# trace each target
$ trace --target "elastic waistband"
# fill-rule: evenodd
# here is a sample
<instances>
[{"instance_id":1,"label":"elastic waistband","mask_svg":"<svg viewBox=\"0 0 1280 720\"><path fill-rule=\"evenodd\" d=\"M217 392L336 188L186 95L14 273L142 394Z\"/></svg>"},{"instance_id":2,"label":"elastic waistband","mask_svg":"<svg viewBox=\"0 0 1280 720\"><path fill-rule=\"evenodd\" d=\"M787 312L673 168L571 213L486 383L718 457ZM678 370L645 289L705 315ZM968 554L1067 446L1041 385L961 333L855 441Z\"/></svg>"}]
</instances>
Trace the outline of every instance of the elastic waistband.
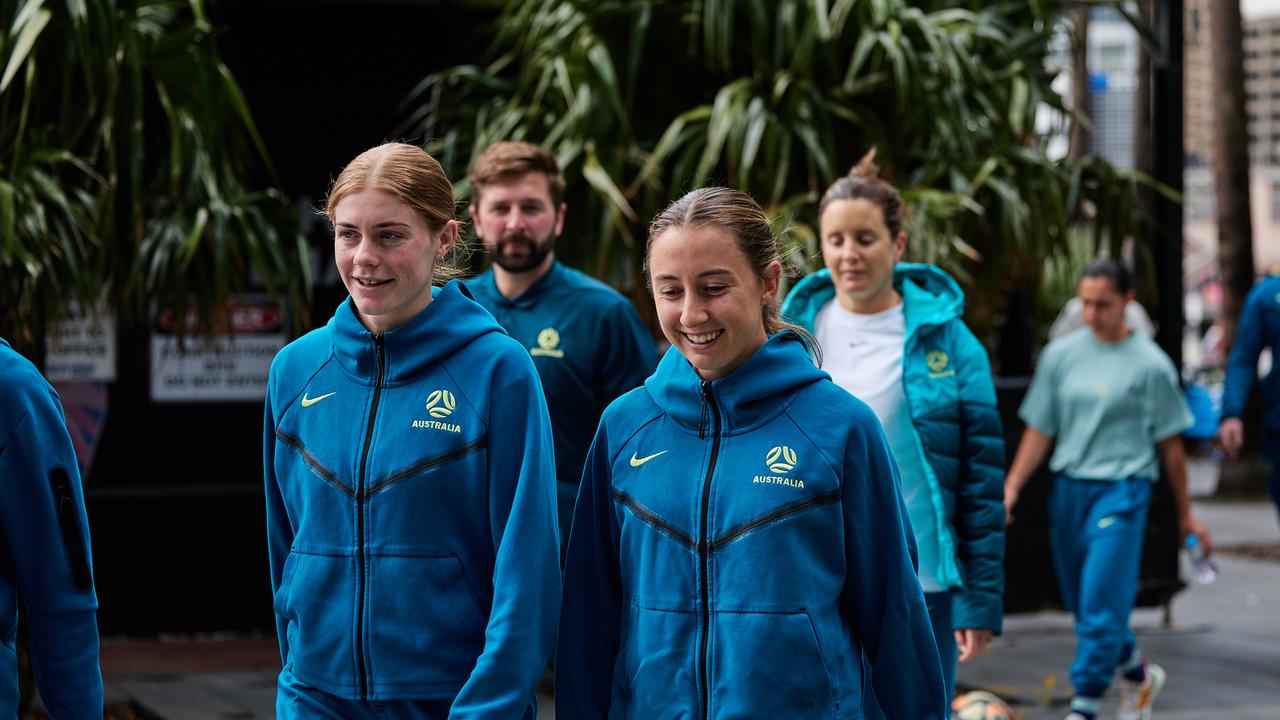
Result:
<instances>
[{"instance_id":1,"label":"elastic waistband","mask_svg":"<svg viewBox=\"0 0 1280 720\"><path fill-rule=\"evenodd\" d=\"M1058 473L1058 479L1076 482L1102 482L1109 483L1139 481L1153 482L1153 478L1136 474L1120 478L1084 478L1071 476L1065 473Z\"/></svg>"}]
</instances>

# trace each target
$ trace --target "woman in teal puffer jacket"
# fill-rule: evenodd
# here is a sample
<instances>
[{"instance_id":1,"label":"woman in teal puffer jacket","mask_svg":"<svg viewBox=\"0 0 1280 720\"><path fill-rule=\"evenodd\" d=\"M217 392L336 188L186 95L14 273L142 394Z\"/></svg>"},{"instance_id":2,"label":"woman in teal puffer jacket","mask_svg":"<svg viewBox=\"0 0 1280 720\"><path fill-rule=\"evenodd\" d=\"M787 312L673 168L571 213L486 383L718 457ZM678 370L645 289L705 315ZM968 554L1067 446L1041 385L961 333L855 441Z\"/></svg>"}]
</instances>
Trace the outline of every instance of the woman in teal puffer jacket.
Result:
<instances>
[{"instance_id":1,"label":"woman in teal puffer jacket","mask_svg":"<svg viewBox=\"0 0 1280 720\"><path fill-rule=\"evenodd\" d=\"M932 266L899 262L907 243L902 199L892 186L877 177L873 150L846 176L831 186L820 203L820 228L825 268L803 279L787 296L782 315L813 333L823 351L823 367L839 385L872 406L885 429L901 472L902 488L919 549L919 572L939 647L948 691L954 688L956 656L965 661L981 651L1002 626L1004 523L1002 508L1003 436L989 364L984 349L963 322L963 293L946 273Z\"/></svg>"}]
</instances>

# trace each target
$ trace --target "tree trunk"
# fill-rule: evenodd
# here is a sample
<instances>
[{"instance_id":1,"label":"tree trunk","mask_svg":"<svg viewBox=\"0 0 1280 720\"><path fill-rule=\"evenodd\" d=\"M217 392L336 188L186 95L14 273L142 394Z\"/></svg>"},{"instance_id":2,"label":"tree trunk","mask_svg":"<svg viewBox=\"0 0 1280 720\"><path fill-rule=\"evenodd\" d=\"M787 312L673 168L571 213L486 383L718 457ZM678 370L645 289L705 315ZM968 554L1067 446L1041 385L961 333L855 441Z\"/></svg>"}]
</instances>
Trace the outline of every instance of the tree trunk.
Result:
<instances>
[{"instance_id":1,"label":"tree trunk","mask_svg":"<svg viewBox=\"0 0 1280 720\"><path fill-rule=\"evenodd\" d=\"M1218 262L1223 285L1223 301L1220 319L1226 346L1233 344L1239 314L1254 279L1249 187L1249 155L1243 62L1243 30L1239 1L1222 0L1207 3L1212 70L1213 110L1212 159L1218 240ZM1263 476L1247 456L1238 462L1223 461L1217 493L1221 495L1238 495L1253 490L1262 491Z\"/></svg>"},{"instance_id":2,"label":"tree trunk","mask_svg":"<svg viewBox=\"0 0 1280 720\"><path fill-rule=\"evenodd\" d=\"M1071 124L1067 157L1067 164L1074 164L1090 152L1091 128L1087 123L1091 112L1091 97L1088 67L1088 42L1089 8L1072 9L1069 14L1074 30L1072 53L1072 85L1071 96L1074 115Z\"/></svg>"},{"instance_id":3,"label":"tree trunk","mask_svg":"<svg viewBox=\"0 0 1280 720\"><path fill-rule=\"evenodd\" d=\"M1245 298L1254 282L1254 269L1250 207L1248 141L1244 84L1242 20L1238 1L1208 2L1213 80L1213 171L1219 251L1218 258L1224 293L1221 319L1227 344L1233 343L1237 320Z\"/></svg>"},{"instance_id":4,"label":"tree trunk","mask_svg":"<svg viewBox=\"0 0 1280 720\"><path fill-rule=\"evenodd\" d=\"M1137 83L1134 99L1133 138L1133 169L1151 177L1156 176L1153 135L1152 96L1153 90L1151 49L1146 42L1140 42L1138 48ZM1142 251L1155 248L1154 237L1157 211L1155 193L1149 185L1139 182L1135 188L1135 195L1139 209L1146 219L1146 232L1127 241L1123 256L1133 269L1138 300L1147 310L1155 307L1157 296L1153 283L1154 270ZM1154 18L1153 7L1154 0L1138 0L1137 15L1141 23L1150 28Z\"/></svg>"}]
</instances>

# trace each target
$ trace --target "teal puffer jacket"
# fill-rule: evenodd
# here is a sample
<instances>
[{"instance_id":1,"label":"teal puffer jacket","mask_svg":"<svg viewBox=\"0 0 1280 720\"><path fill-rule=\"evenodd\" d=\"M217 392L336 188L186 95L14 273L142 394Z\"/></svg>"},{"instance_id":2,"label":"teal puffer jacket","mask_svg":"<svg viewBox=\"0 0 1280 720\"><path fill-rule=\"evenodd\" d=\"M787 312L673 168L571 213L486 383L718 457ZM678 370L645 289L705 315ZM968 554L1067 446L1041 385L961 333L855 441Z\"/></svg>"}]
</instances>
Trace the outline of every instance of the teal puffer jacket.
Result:
<instances>
[{"instance_id":1,"label":"teal puffer jacket","mask_svg":"<svg viewBox=\"0 0 1280 720\"><path fill-rule=\"evenodd\" d=\"M918 448L922 454L937 521L940 564L933 572L943 585L956 590L953 613L954 627L1002 630L1002 612L1004 533L1003 487L1004 467L1003 434L989 362L984 349L963 321L964 294L948 274L930 265L899 263L894 272L894 286L903 297L906 326L902 377ZM818 311L836 295L829 271L823 269L804 278L791 290L782 308L784 317L812 332Z\"/></svg>"}]
</instances>

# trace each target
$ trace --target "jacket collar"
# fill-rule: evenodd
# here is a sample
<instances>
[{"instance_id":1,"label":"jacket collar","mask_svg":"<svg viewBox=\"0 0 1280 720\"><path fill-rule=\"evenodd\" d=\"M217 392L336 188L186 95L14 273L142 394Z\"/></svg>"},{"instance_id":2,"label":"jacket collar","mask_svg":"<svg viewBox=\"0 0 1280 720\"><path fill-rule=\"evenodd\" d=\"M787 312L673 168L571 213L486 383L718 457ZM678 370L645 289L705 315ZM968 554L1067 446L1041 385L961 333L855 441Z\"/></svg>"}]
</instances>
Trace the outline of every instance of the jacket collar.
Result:
<instances>
[{"instance_id":1,"label":"jacket collar","mask_svg":"<svg viewBox=\"0 0 1280 720\"><path fill-rule=\"evenodd\" d=\"M908 337L922 327L944 324L952 319L962 317L964 305L964 293L945 271L931 265L900 262L894 268L894 287L904 297L904 313ZM812 330L817 314L825 304L835 297L835 288L828 269L823 268L803 278L791 291L784 304L783 315Z\"/></svg>"},{"instance_id":2,"label":"jacket collar","mask_svg":"<svg viewBox=\"0 0 1280 720\"><path fill-rule=\"evenodd\" d=\"M451 281L443 287L433 288L433 301L420 312L401 326L381 334L380 338L383 348L384 383L392 384L409 379L427 367L448 357L479 337L491 332L504 333L501 328L487 311L474 301L466 287L457 281ZM377 344L379 336L365 328L357 317L352 299L348 297L339 307L328 325L333 342L334 355L343 367L358 377L374 382L378 374Z\"/></svg>"},{"instance_id":3,"label":"jacket collar","mask_svg":"<svg viewBox=\"0 0 1280 720\"><path fill-rule=\"evenodd\" d=\"M709 391L722 420L722 430L726 435L748 430L773 417L788 406L797 390L812 383L829 379L829 375L816 367L800 337L792 331L782 331L771 336L746 362L723 379L705 383L686 359L673 347L668 350L654 374L645 383L645 387L658 406L678 424L689 430L709 435L714 423L704 393Z\"/></svg>"},{"instance_id":4,"label":"jacket collar","mask_svg":"<svg viewBox=\"0 0 1280 720\"><path fill-rule=\"evenodd\" d=\"M545 295L560 284L563 268L558 259L554 259L546 273L523 292L514 298L507 298L498 290L496 277L492 268L488 270L488 279L493 288L494 301L497 305L525 309L531 308Z\"/></svg>"}]
</instances>

